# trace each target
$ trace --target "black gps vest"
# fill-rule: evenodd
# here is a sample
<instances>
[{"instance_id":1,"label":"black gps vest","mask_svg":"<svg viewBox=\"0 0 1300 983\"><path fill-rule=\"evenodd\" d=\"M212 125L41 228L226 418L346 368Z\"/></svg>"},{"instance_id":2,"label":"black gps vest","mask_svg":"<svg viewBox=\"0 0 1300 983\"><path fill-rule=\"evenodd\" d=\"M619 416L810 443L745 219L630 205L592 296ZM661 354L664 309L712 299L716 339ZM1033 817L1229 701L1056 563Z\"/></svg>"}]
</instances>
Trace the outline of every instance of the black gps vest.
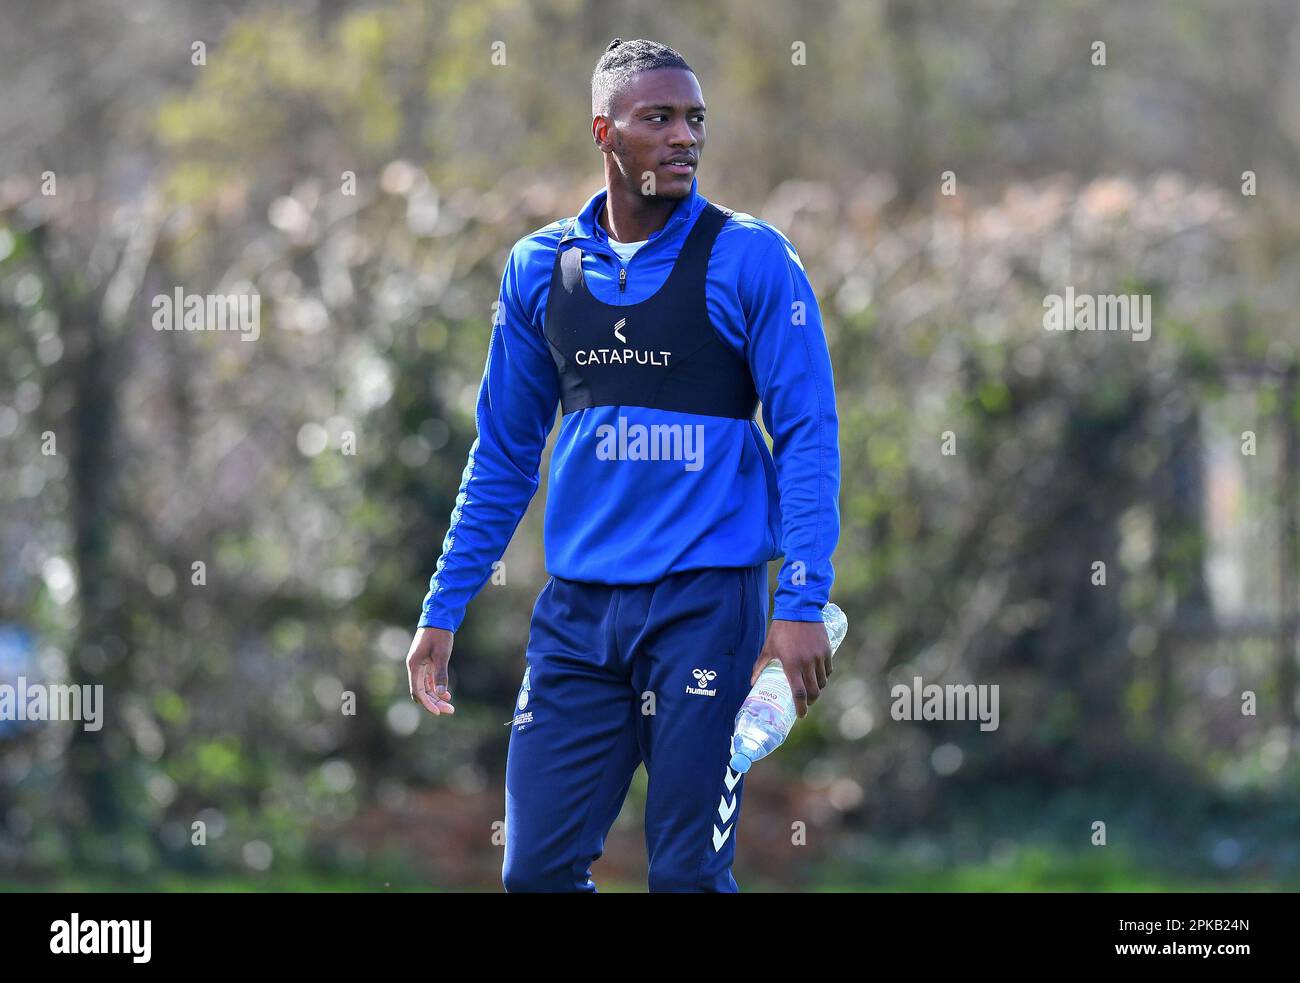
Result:
<instances>
[{"instance_id":1,"label":"black gps vest","mask_svg":"<svg viewBox=\"0 0 1300 983\"><path fill-rule=\"evenodd\" d=\"M543 329L558 371L563 414L601 405L633 405L702 415L752 419L759 401L747 362L720 339L708 316L705 293L707 267L715 239L732 211L709 202L697 217L665 282L655 294L636 305L614 306L598 301L586 287L580 247L557 248Z\"/></svg>"}]
</instances>

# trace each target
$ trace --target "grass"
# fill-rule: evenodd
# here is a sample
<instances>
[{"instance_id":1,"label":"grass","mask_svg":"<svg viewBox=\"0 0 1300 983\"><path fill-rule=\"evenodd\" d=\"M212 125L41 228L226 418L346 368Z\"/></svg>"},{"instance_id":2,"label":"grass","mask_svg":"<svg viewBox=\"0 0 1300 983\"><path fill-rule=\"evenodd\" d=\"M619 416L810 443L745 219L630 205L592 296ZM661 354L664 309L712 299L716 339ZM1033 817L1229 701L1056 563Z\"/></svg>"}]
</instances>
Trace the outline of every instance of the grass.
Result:
<instances>
[{"instance_id":1,"label":"grass","mask_svg":"<svg viewBox=\"0 0 1300 983\"><path fill-rule=\"evenodd\" d=\"M1225 877L1208 874L1170 872L1141 865L1114 848L1094 848L1087 852L1072 855L1042 847L1029 847L1002 861L942 866L888 860L877 864L847 864L842 860L816 873L807 884L783 884L738 872L742 891L749 893L788 890L804 892L944 892L967 893L1014 892L1264 892L1300 890L1298 881L1264 876ZM445 890L408 876L398 879L303 869L268 872L264 875L159 873L135 880L69 873L40 883L0 879L0 892L60 891L65 892L230 892L421 892ZM646 889L643 883L597 880L601 893L641 893ZM469 890L497 893L499 889L488 886Z\"/></svg>"},{"instance_id":2,"label":"grass","mask_svg":"<svg viewBox=\"0 0 1300 983\"><path fill-rule=\"evenodd\" d=\"M1256 873L1229 875L1197 870L1177 871L1147 864L1116 847L1087 847L1071 853L1042 846L1029 846L996 862L966 863L949 865L894 863L844 865L842 861L813 879L817 891L880 891L981 893L1004 892L1119 892L1142 893L1167 892L1293 892L1300 889L1300 879Z\"/></svg>"}]
</instances>

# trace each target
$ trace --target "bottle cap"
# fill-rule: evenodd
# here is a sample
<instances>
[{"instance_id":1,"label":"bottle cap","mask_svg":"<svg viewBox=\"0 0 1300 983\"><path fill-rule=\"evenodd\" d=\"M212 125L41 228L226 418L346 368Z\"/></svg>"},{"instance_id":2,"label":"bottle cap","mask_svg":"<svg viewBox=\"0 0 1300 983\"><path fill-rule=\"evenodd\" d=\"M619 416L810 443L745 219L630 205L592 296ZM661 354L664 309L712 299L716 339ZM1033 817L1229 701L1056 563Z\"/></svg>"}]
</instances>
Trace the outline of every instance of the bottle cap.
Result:
<instances>
[{"instance_id":1,"label":"bottle cap","mask_svg":"<svg viewBox=\"0 0 1300 983\"><path fill-rule=\"evenodd\" d=\"M738 752L732 755L730 762L731 769L741 774L747 773L752 764L751 759Z\"/></svg>"}]
</instances>

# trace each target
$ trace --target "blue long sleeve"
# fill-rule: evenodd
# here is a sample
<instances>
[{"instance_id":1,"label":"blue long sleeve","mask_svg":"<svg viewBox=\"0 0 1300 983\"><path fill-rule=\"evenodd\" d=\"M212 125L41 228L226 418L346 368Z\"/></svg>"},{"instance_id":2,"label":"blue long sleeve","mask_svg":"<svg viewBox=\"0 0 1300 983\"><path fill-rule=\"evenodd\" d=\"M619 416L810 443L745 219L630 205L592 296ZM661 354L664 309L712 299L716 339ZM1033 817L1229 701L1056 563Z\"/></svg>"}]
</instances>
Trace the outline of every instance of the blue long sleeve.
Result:
<instances>
[{"instance_id":1,"label":"blue long sleeve","mask_svg":"<svg viewBox=\"0 0 1300 983\"><path fill-rule=\"evenodd\" d=\"M497 312L476 407L477 436L471 448L438 562L425 598L419 625L458 631L468 605L490 578L493 563L500 559L539 486L539 460L556 417L559 397L554 365L544 338L525 313L521 244L515 244L503 275Z\"/></svg>"},{"instance_id":2,"label":"blue long sleeve","mask_svg":"<svg viewBox=\"0 0 1300 983\"><path fill-rule=\"evenodd\" d=\"M552 455L544 526L546 570L552 577L597 584L653 583L672 573L702 568L751 566L784 556L771 615L780 620L819 622L835 576L830 559L838 540L840 467L834 382L817 299L793 246L778 229L750 215L735 212L719 232L708 261L705 300L708 320L722 341L747 362L773 444L770 452L756 420L676 412L637 404L598 404L564 414ZM581 246L584 284L596 301L613 308L640 306L665 285L693 223L708 202L694 190L627 263L613 251L597 220L607 192L595 193L576 218L557 221L516 242L502 280L499 312L477 401L477 432L419 624L458 631L468 604L487 581L539 486L539 461L560 404L558 371L545 332L550 286L560 245ZM619 459L599 452L601 435L635 427L688 425L699 433L699 468L688 468L676 460Z\"/></svg>"},{"instance_id":3,"label":"blue long sleeve","mask_svg":"<svg viewBox=\"0 0 1300 983\"><path fill-rule=\"evenodd\" d=\"M773 441L773 455L778 477L782 552L786 558L779 573L772 617L779 620L821 621L821 608L827 603L834 574L831 557L839 536L839 483L838 420L831 364L817 301L797 253L781 233L764 222L763 249L754 248L752 262L746 263L740 294L749 335L747 357L761 402L763 421Z\"/></svg>"}]
</instances>

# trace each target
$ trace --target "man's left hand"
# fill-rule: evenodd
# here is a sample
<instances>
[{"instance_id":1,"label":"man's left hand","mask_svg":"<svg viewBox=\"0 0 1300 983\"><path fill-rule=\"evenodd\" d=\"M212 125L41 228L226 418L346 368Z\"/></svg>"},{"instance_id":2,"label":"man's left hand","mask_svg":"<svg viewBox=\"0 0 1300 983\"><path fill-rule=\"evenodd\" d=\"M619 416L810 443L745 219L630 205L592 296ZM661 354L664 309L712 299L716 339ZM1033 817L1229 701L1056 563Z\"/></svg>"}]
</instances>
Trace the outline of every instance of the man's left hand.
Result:
<instances>
[{"instance_id":1,"label":"man's left hand","mask_svg":"<svg viewBox=\"0 0 1300 983\"><path fill-rule=\"evenodd\" d=\"M824 621L806 622L772 620L764 646L751 674L751 686L755 683L768 662L775 658L779 660L785 672L793 694L799 719L805 717L809 706L816 702L832 671L831 660L832 652Z\"/></svg>"}]
</instances>

